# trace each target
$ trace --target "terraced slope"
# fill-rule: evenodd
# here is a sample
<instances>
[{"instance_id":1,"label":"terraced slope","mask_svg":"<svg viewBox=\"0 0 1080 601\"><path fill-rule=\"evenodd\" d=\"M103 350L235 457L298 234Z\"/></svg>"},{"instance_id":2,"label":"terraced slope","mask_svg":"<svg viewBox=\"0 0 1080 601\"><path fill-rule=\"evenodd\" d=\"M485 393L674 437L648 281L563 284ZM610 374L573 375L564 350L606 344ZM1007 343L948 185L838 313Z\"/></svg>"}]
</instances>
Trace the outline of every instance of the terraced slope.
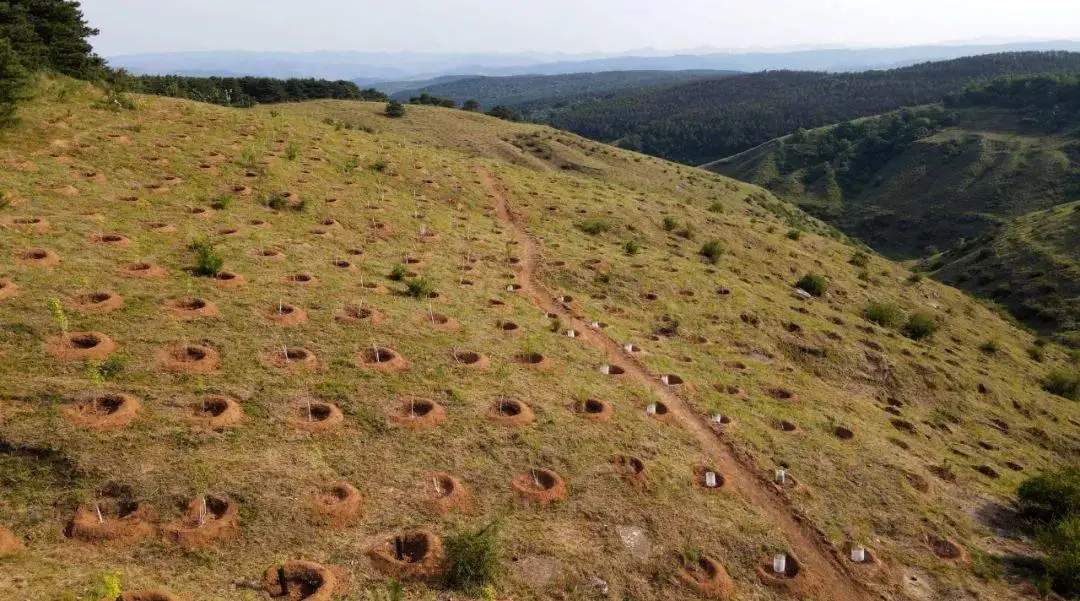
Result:
<instances>
[{"instance_id":1,"label":"terraced slope","mask_svg":"<svg viewBox=\"0 0 1080 601\"><path fill-rule=\"evenodd\" d=\"M984 580L985 554L1028 550L983 517L1006 502L1021 475L1064 462L1080 448L1078 406L1040 391L1039 376L1065 356L1051 347L1040 365L1024 353L1031 340L956 290L931 283L905 284L906 270L874 256L868 282L848 263L853 249L821 234L784 237L789 220L828 235L830 230L753 186L554 132L445 109L412 106L404 120L386 120L377 104L326 101L244 111L160 98L137 98L138 110L115 113L91 108L100 93L70 81L49 80L22 112L24 123L0 142L3 235L0 245L0 519L0 549L24 547L0 559L0 599L99 598L118 572L121 590L166 590L178 599L381 598L392 580L404 582L404 598L434 598L449 551L438 539L500 521L497 598L765 599L1014 598L1010 581ZM935 313L945 325L922 344L865 322L860 312L868 299ZM231 278L197 276L191 242L210 239ZM792 283L809 270L827 276L827 295L804 299ZM703 242L716 238L726 250L713 265L696 254ZM857 564L848 560L848 544L867 545L873 559ZM988 336L1002 341L995 357L977 350ZM790 556L783 576L770 570L777 553Z\"/></svg>"}]
</instances>

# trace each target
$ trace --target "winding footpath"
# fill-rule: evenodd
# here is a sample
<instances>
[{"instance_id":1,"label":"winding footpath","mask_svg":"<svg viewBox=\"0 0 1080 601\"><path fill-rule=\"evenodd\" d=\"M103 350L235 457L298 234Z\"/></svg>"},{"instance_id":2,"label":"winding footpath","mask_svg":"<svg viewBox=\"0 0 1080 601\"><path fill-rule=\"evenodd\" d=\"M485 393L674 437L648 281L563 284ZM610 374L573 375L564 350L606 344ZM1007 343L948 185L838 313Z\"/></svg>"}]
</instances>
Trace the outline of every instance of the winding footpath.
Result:
<instances>
[{"instance_id":1,"label":"winding footpath","mask_svg":"<svg viewBox=\"0 0 1080 601\"><path fill-rule=\"evenodd\" d=\"M539 245L509 207L506 193L488 169L478 166L475 171L483 188L494 199L497 219L512 230L520 248L521 290L543 311L557 315L582 334L577 338L603 352L608 363L625 368L624 378L633 380L653 392L675 416L680 424L692 432L725 479L725 487L756 507L783 534L792 552L798 559L812 594L835 601L866 601L878 597L851 577L834 548L816 531L801 520L786 501L748 460L741 461L731 445L716 433L675 394L619 344L572 313L538 280L537 271L540 254Z\"/></svg>"}]
</instances>

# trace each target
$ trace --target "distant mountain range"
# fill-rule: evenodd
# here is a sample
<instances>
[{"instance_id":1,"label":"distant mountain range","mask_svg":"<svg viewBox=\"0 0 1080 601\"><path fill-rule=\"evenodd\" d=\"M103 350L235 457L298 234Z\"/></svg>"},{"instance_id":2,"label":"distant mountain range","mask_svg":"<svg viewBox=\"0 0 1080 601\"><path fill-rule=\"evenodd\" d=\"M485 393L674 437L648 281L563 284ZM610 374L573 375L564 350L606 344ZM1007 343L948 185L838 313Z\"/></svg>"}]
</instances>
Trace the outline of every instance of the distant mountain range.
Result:
<instances>
[{"instance_id":1,"label":"distant mountain range","mask_svg":"<svg viewBox=\"0 0 1080 601\"><path fill-rule=\"evenodd\" d=\"M902 66L925 61L948 59L979 54L1032 50L1080 50L1080 41L1062 40L995 44L942 45L893 48L828 49L764 52L698 52L664 55L651 50L627 54L562 54L558 53L450 54L408 52L373 53L369 52L312 52L308 53L217 51L139 54L108 57L110 63L138 74L225 75L254 75L274 77L314 77L351 80L365 86L387 82L398 82L383 90L391 93L433 84L423 80L452 75L481 75L500 76L534 74L545 75L622 70L692 70L755 71L779 69L828 71L851 71ZM413 80L413 84L402 86L401 80Z\"/></svg>"}]
</instances>

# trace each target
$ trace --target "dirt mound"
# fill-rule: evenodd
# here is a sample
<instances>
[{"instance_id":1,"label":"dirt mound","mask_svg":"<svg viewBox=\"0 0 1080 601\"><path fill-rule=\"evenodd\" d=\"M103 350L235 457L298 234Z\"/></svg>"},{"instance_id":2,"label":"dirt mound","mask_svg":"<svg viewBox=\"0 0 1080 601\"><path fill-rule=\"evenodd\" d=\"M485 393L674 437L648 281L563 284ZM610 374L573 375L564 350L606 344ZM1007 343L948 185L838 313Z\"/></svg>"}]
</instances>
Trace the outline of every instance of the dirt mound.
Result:
<instances>
[{"instance_id":1,"label":"dirt mound","mask_svg":"<svg viewBox=\"0 0 1080 601\"><path fill-rule=\"evenodd\" d=\"M363 499L361 493L349 483L344 481L338 481L333 483L325 490L313 498L312 503L313 511L320 517L325 520L334 528L343 528L349 525L359 516Z\"/></svg>"},{"instance_id":2,"label":"dirt mound","mask_svg":"<svg viewBox=\"0 0 1080 601\"><path fill-rule=\"evenodd\" d=\"M67 534L70 538L97 543L133 543L154 535L156 530L154 523L157 519L157 512L152 506L134 501L129 488L122 486L110 485L102 490L98 500L78 508L67 530Z\"/></svg>"},{"instance_id":3,"label":"dirt mound","mask_svg":"<svg viewBox=\"0 0 1080 601\"><path fill-rule=\"evenodd\" d=\"M256 249L252 251L252 256L258 259L279 261L285 259L285 255L282 251L275 249L271 249Z\"/></svg>"},{"instance_id":4,"label":"dirt mound","mask_svg":"<svg viewBox=\"0 0 1080 601\"><path fill-rule=\"evenodd\" d=\"M292 560L279 565L272 566L265 571L263 579L264 588L271 598L287 601L331 601L337 581L332 572L322 565L312 562L297 560Z\"/></svg>"},{"instance_id":5,"label":"dirt mound","mask_svg":"<svg viewBox=\"0 0 1080 601\"><path fill-rule=\"evenodd\" d=\"M11 555L21 550L23 547L21 540L10 530L0 525L0 558Z\"/></svg>"},{"instance_id":6,"label":"dirt mound","mask_svg":"<svg viewBox=\"0 0 1080 601\"><path fill-rule=\"evenodd\" d=\"M680 376L672 374L661 375L660 379L661 383L666 386L673 387L681 386L685 383L684 379Z\"/></svg>"},{"instance_id":7,"label":"dirt mound","mask_svg":"<svg viewBox=\"0 0 1080 601\"><path fill-rule=\"evenodd\" d=\"M409 368L409 362L394 350L378 347L372 347L360 351L356 356L356 364L363 369L385 372L396 372L405 370Z\"/></svg>"},{"instance_id":8,"label":"dirt mound","mask_svg":"<svg viewBox=\"0 0 1080 601\"><path fill-rule=\"evenodd\" d=\"M367 555L378 569L398 578L407 579L428 579L440 574L443 568L444 553L441 539L429 531L420 530L404 532L384 537L367 551Z\"/></svg>"},{"instance_id":9,"label":"dirt mound","mask_svg":"<svg viewBox=\"0 0 1080 601\"><path fill-rule=\"evenodd\" d=\"M125 274L131 277L142 278L159 278L165 276L167 272L166 268L147 262L136 262L125 265Z\"/></svg>"},{"instance_id":10,"label":"dirt mound","mask_svg":"<svg viewBox=\"0 0 1080 601\"><path fill-rule=\"evenodd\" d=\"M779 387L771 387L766 390L766 393L773 399L785 401L793 401L797 399L795 393L785 388Z\"/></svg>"},{"instance_id":11,"label":"dirt mound","mask_svg":"<svg viewBox=\"0 0 1080 601\"><path fill-rule=\"evenodd\" d=\"M513 479L511 485L522 501L527 503L532 502L543 505L563 499L567 496L567 486L561 477L551 470L536 468L520 474Z\"/></svg>"},{"instance_id":12,"label":"dirt mound","mask_svg":"<svg viewBox=\"0 0 1080 601\"><path fill-rule=\"evenodd\" d=\"M505 398L499 398L494 402L489 410L488 415L491 420L501 425L512 427L518 427L532 422L535 416L533 410L527 405L515 399Z\"/></svg>"},{"instance_id":13,"label":"dirt mound","mask_svg":"<svg viewBox=\"0 0 1080 601\"><path fill-rule=\"evenodd\" d=\"M783 572L775 571L774 558L770 557L757 567L757 573L761 581L772 588L786 591L795 596L803 596L810 588L809 579L797 558L792 553L787 553Z\"/></svg>"},{"instance_id":14,"label":"dirt mound","mask_svg":"<svg viewBox=\"0 0 1080 601\"><path fill-rule=\"evenodd\" d=\"M454 319L444 315L429 311L419 314L418 318L428 326L440 331L454 331L460 328L461 323Z\"/></svg>"},{"instance_id":15,"label":"dirt mound","mask_svg":"<svg viewBox=\"0 0 1080 601\"><path fill-rule=\"evenodd\" d=\"M446 418L446 408L439 403L425 399L411 399L403 402L391 418L394 423L399 426L412 429L422 429L434 427L442 423Z\"/></svg>"},{"instance_id":16,"label":"dirt mound","mask_svg":"<svg viewBox=\"0 0 1080 601\"><path fill-rule=\"evenodd\" d=\"M795 433L799 431L799 429L797 425L791 422L784 420L777 420L772 423L776 429L786 433Z\"/></svg>"},{"instance_id":17,"label":"dirt mound","mask_svg":"<svg viewBox=\"0 0 1080 601\"><path fill-rule=\"evenodd\" d=\"M666 423L671 422L674 418L674 416L667 405L658 401L645 406L646 414Z\"/></svg>"},{"instance_id":18,"label":"dirt mound","mask_svg":"<svg viewBox=\"0 0 1080 601\"><path fill-rule=\"evenodd\" d=\"M92 243L117 248L131 248L131 240L120 234L111 233L109 234L91 234L88 238Z\"/></svg>"},{"instance_id":19,"label":"dirt mound","mask_svg":"<svg viewBox=\"0 0 1080 601\"><path fill-rule=\"evenodd\" d=\"M64 336L56 336L48 338L45 344L47 352L56 359L65 361L94 360L104 359L117 350L117 344L111 338L103 334L95 332L71 332Z\"/></svg>"},{"instance_id":20,"label":"dirt mound","mask_svg":"<svg viewBox=\"0 0 1080 601\"><path fill-rule=\"evenodd\" d=\"M346 305L346 306L335 315L336 320L343 323L354 324L365 322L376 325L386 322L386 316L382 313L373 309L354 304Z\"/></svg>"},{"instance_id":21,"label":"dirt mound","mask_svg":"<svg viewBox=\"0 0 1080 601\"><path fill-rule=\"evenodd\" d=\"M736 590L734 582L724 567L719 561L707 556L702 556L693 561L680 554L679 558L681 565L678 574L680 579L685 583L695 589L702 595L708 598L717 599L726 601L734 598Z\"/></svg>"},{"instance_id":22,"label":"dirt mound","mask_svg":"<svg viewBox=\"0 0 1080 601\"><path fill-rule=\"evenodd\" d=\"M2 300L13 297L18 291L18 286L10 280L5 278L0 278L0 300Z\"/></svg>"},{"instance_id":23,"label":"dirt mound","mask_svg":"<svg viewBox=\"0 0 1080 601\"><path fill-rule=\"evenodd\" d=\"M181 599L164 591L158 590L138 590L140 591L125 592L120 594L116 601L181 601Z\"/></svg>"},{"instance_id":24,"label":"dirt mound","mask_svg":"<svg viewBox=\"0 0 1080 601\"><path fill-rule=\"evenodd\" d=\"M613 415L614 409L612 405L606 401L590 398L578 403L577 406L577 411L589 419L597 421L610 421Z\"/></svg>"},{"instance_id":25,"label":"dirt mound","mask_svg":"<svg viewBox=\"0 0 1080 601\"><path fill-rule=\"evenodd\" d=\"M246 279L242 275L229 271L219 271L214 278L214 282L218 287L227 289L240 287L246 285Z\"/></svg>"},{"instance_id":26,"label":"dirt mound","mask_svg":"<svg viewBox=\"0 0 1080 601\"><path fill-rule=\"evenodd\" d=\"M641 485L646 484L647 480L646 467L644 462L639 458L627 455L617 455L611 459L617 473L632 484Z\"/></svg>"},{"instance_id":27,"label":"dirt mound","mask_svg":"<svg viewBox=\"0 0 1080 601\"><path fill-rule=\"evenodd\" d=\"M60 260L59 256L54 252L50 250L42 248L32 248L16 253L16 258L26 265L37 266L52 266L58 264Z\"/></svg>"},{"instance_id":28,"label":"dirt mound","mask_svg":"<svg viewBox=\"0 0 1080 601\"><path fill-rule=\"evenodd\" d=\"M209 495L193 499L188 505L185 515L178 520L163 527L163 535L169 540L188 550L209 547L217 540L230 540L240 535L238 519L238 505L224 498Z\"/></svg>"},{"instance_id":29,"label":"dirt mound","mask_svg":"<svg viewBox=\"0 0 1080 601\"><path fill-rule=\"evenodd\" d=\"M221 395L209 395L191 405L193 419L211 429L220 430L239 424L243 417L243 408L235 399Z\"/></svg>"},{"instance_id":30,"label":"dirt mound","mask_svg":"<svg viewBox=\"0 0 1080 601\"><path fill-rule=\"evenodd\" d=\"M274 367L289 370L313 370L318 369L319 365L316 355L312 352L304 348L298 347L283 347L276 349L268 350L264 355L265 362Z\"/></svg>"},{"instance_id":31,"label":"dirt mound","mask_svg":"<svg viewBox=\"0 0 1080 601\"><path fill-rule=\"evenodd\" d=\"M604 375L619 376L626 374L626 369L618 365L606 364L602 364L598 369L599 373Z\"/></svg>"},{"instance_id":32,"label":"dirt mound","mask_svg":"<svg viewBox=\"0 0 1080 601\"><path fill-rule=\"evenodd\" d=\"M287 326L293 326L303 324L308 321L308 314L304 309L290 304L285 304L279 302L265 308L262 313L271 321L280 325Z\"/></svg>"},{"instance_id":33,"label":"dirt mound","mask_svg":"<svg viewBox=\"0 0 1080 601\"><path fill-rule=\"evenodd\" d=\"M213 302L200 298L192 297L173 300L169 305L170 314L181 321L192 321L198 319L209 317L216 317L220 315L218 308Z\"/></svg>"},{"instance_id":34,"label":"dirt mound","mask_svg":"<svg viewBox=\"0 0 1080 601\"><path fill-rule=\"evenodd\" d=\"M718 471L714 468L702 466L695 466L693 472L695 484L699 487L707 490L716 491L722 490L726 483L725 477ZM708 474L712 474L711 478Z\"/></svg>"},{"instance_id":35,"label":"dirt mound","mask_svg":"<svg viewBox=\"0 0 1080 601\"><path fill-rule=\"evenodd\" d=\"M208 373L218 370L220 359L218 351L206 345L177 343L159 350L156 354L157 360L163 369L174 372L185 373Z\"/></svg>"},{"instance_id":36,"label":"dirt mound","mask_svg":"<svg viewBox=\"0 0 1080 601\"><path fill-rule=\"evenodd\" d=\"M841 440L847 441L853 439L855 436L854 432L850 429L842 426L838 426L833 429L833 433L835 437Z\"/></svg>"},{"instance_id":37,"label":"dirt mound","mask_svg":"<svg viewBox=\"0 0 1080 601\"><path fill-rule=\"evenodd\" d=\"M451 352L451 360L457 365L477 369L485 369L489 366L489 361L487 357L479 353L472 351L458 351L456 350Z\"/></svg>"},{"instance_id":38,"label":"dirt mound","mask_svg":"<svg viewBox=\"0 0 1080 601\"><path fill-rule=\"evenodd\" d=\"M46 220L39 217L23 217L19 218L13 218L10 222L13 227L35 234L45 234L51 231L50 223Z\"/></svg>"},{"instance_id":39,"label":"dirt mound","mask_svg":"<svg viewBox=\"0 0 1080 601\"><path fill-rule=\"evenodd\" d=\"M928 546L932 553L941 560L953 563L967 563L969 560L968 552L955 541L951 539L934 535L929 535L926 540Z\"/></svg>"},{"instance_id":40,"label":"dirt mound","mask_svg":"<svg viewBox=\"0 0 1080 601\"><path fill-rule=\"evenodd\" d=\"M425 474L425 479L420 483L427 493L436 510L442 514L452 509L466 506L468 502L468 494L462 483L452 475L438 472Z\"/></svg>"},{"instance_id":41,"label":"dirt mound","mask_svg":"<svg viewBox=\"0 0 1080 601\"><path fill-rule=\"evenodd\" d=\"M537 369L544 370L551 367L551 362L542 354L534 352L523 352L515 355L514 360L520 364Z\"/></svg>"},{"instance_id":42,"label":"dirt mound","mask_svg":"<svg viewBox=\"0 0 1080 601\"><path fill-rule=\"evenodd\" d=\"M78 295L73 300L74 308L80 312L85 313L103 313L108 312L122 308L124 304L124 299L120 296L112 292L106 291L96 291Z\"/></svg>"},{"instance_id":43,"label":"dirt mound","mask_svg":"<svg viewBox=\"0 0 1080 601\"><path fill-rule=\"evenodd\" d=\"M318 278L310 273L302 272L291 274L284 277L283 281L287 283L299 286L311 286L318 282Z\"/></svg>"},{"instance_id":44,"label":"dirt mound","mask_svg":"<svg viewBox=\"0 0 1080 601\"><path fill-rule=\"evenodd\" d=\"M115 393L96 396L63 408L63 412L66 419L76 425L98 429L107 429L124 427L133 421L137 416L141 403L132 397L123 394Z\"/></svg>"},{"instance_id":45,"label":"dirt mound","mask_svg":"<svg viewBox=\"0 0 1080 601\"><path fill-rule=\"evenodd\" d=\"M342 412L336 405L329 403L304 401L296 404L293 410L292 416L288 419L288 423L291 427L311 433L320 433L334 430L342 426L344 418Z\"/></svg>"}]
</instances>

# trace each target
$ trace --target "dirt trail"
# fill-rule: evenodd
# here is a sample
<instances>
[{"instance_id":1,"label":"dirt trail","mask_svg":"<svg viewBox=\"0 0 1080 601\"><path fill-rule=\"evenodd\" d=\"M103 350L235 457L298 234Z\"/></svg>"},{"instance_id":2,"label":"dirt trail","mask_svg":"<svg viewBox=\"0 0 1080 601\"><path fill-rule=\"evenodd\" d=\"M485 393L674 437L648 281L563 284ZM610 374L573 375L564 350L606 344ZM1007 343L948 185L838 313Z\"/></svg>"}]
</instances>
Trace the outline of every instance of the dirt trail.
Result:
<instances>
[{"instance_id":1,"label":"dirt trail","mask_svg":"<svg viewBox=\"0 0 1080 601\"><path fill-rule=\"evenodd\" d=\"M836 601L861 601L878 597L852 579L840 561L835 550L813 529L802 524L794 511L752 465L742 463L731 447L727 444L673 392L616 342L600 331L594 329L564 306L538 279L537 270L540 251L538 244L511 210L502 187L485 167L477 167L476 172L484 189L494 198L497 219L513 230L520 249L521 291L543 310L570 322L581 335L579 339L604 352L608 363L622 366L627 371L622 377L636 381L657 395L682 424L694 434L726 480L725 487L752 504L771 521L787 540L791 550L799 559L816 595Z\"/></svg>"}]
</instances>

